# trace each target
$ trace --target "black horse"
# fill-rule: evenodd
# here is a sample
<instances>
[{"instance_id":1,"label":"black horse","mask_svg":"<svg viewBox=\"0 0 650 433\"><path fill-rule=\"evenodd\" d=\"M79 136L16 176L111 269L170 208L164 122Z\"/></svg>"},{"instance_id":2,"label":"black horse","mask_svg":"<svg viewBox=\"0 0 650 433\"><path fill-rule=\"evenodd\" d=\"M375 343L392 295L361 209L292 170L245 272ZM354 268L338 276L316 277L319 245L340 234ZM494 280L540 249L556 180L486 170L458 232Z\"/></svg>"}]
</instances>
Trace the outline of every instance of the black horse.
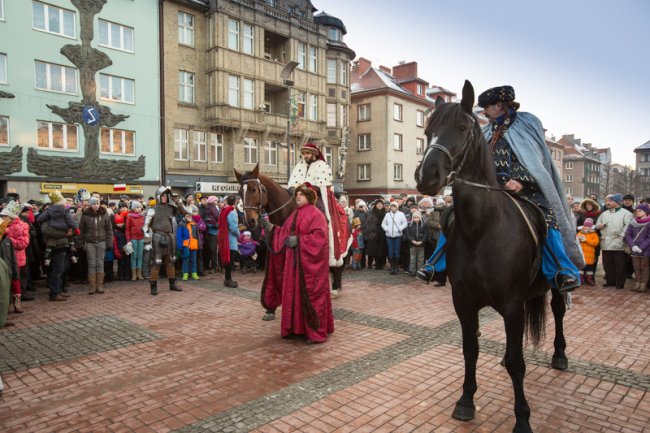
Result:
<instances>
[{"instance_id":1,"label":"black horse","mask_svg":"<svg viewBox=\"0 0 650 433\"><path fill-rule=\"evenodd\" d=\"M503 361L514 386L516 424L513 431L519 433L532 432L529 422L530 410L525 397L523 383L526 369L523 354L523 340L526 335L535 348L543 338L545 325L546 293L550 287L540 269L541 248L546 232L546 225L543 215L539 209L508 194L496 182L495 165L473 110L475 96L471 82L465 81L461 103L439 103L429 119L425 132L429 143L423 158L415 173L418 190L424 194L434 195L445 185L452 183L455 209L455 220L447 235L447 271L451 283L454 308L461 323L465 372L462 397L457 402L452 417L461 420L473 419L475 412L473 398L477 389L476 366L479 350L478 336L479 324L479 310L487 306L491 307L503 317L507 339L505 355ZM553 288L551 304L556 326L552 367L563 370L569 367L565 352L566 345L563 333L564 297Z\"/></svg>"}]
</instances>

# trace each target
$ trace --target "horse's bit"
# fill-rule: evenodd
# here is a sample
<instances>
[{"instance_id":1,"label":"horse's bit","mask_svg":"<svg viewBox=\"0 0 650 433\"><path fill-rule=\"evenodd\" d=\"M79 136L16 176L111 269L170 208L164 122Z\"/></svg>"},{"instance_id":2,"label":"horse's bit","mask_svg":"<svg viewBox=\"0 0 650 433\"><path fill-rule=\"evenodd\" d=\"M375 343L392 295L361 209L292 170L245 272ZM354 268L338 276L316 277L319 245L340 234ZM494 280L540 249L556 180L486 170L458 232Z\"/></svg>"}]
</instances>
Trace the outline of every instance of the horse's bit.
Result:
<instances>
[{"instance_id":1,"label":"horse's bit","mask_svg":"<svg viewBox=\"0 0 650 433\"><path fill-rule=\"evenodd\" d=\"M266 200L268 200L268 193L266 187L261 182L258 178L253 179L243 180L241 183L243 191L243 205L244 210L255 210L259 213L261 213L264 207L264 198L262 195L266 196ZM247 182L256 182L260 191L260 198L258 206L251 206L247 205L246 198L246 194L248 187ZM283 205L276 209L270 212L267 212L267 217L279 211L285 207L294 199L290 197Z\"/></svg>"}]
</instances>

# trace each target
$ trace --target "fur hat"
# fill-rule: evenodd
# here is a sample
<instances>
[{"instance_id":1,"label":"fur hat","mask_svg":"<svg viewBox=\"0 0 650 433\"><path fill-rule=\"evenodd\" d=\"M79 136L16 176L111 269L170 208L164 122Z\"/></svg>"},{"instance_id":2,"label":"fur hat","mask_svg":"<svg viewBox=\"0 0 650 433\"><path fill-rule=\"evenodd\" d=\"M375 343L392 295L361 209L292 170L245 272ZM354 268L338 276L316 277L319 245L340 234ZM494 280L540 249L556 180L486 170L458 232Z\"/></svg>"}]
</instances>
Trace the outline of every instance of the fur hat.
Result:
<instances>
[{"instance_id":1,"label":"fur hat","mask_svg":"<svg viewBox=\"0 0 650 433\"><path fill-rule=\"evenodd\" d=\"M615 202L619 205L621 204L622 200L622 195L620 194L611 194L606 196L606 199L608 199Z\"/></svg>"},{"instance_id":2,"label":"fur hat","mask_svg":"<svg viewBox=\"0 0 650 433\"><path fill-rule=\"evenodd\" d=\"M593 208L592 212L598 212L600 209L600 205L594 200L590 198L586 198L580 202L580 209L585 212L587 212L586 205L587 203L591 204Z\"/></svg>"},{"instance_id":3,"label":"fur hat","mask_svg":"<svg viewBox=\"0 0 650 433\"><path fill-rule=\"evenodd\" d=\"M648 204L642 203L643 204L639 204L635 209L635 211L638 210L642 210L646 215L646 216L650 215L650 207Z\"/></svg>"},{"instance_id":4,"label":"fur hat","mask_svg":"<svg viewBox=\"0 0 650 433\"><path fill-rule=\"evenodd\" d=\"M418 218L422 219L422 216L420 212L418 211L412 213L411 218L413 218L417 216Z\"/></svg>"},{"instance_id":5,"label":"fur hat","mask_svg":"<svg viewBox=\"0 0 650 433\"><path fill-rule=\"evenodd\" d=\"M356 204L357 208L366 207L367 207L367 205L365 201L361 199L359 199Z\"/></svg>"},{"instance_id":6,"label":"fur hat","mask_svg":"<svg viewBox=\"0 0 650 433\"><path fill-rule=\"evenodd\" d=\"M352 223L352 227L356 227L361 225L361 221L360 218L356 217L354 217Z\"/></svg>"},{"instance_id":7,"label":"fur hat","mask_svg":"<svg viewBox=\"0 0 650 433\"><path fill-rule=\"evenodd\" d=\"M317 200L317 193L314 187L308 182L300 185L295 188L294 193L294 199L299 191L304 194L311 205L315 204Z\"/></svg>"},{"instance_id":8,"label":"fur hat","mask_svg":"<svg viewBox=\"0 0 650 433\"><path fill-rule=\"evenodd\" d=\"M592 218L586 218L584 222L583 221L583 226L586 227L592 227L594 224L594 222Z\"/></svg>"},{"instance_id":9,"label":"fur hat","mask_svg":"<svg viewBox=\"0 0 650 433\"><path fill-rule=\"evenodd\" d=\"M325 161L325 159L323 155L318 147L315 143L307 143L300 147L300 152L308 152L313 154L319 159L323 161Z\"/></svg>"},{"instance_id":10,"label":"fur hat","mask_svg":"<svg viewBox=\"0 0 650 433\"><path fill-rule=\"evenodd\" d=\"M5 216L7 216L11 218L18 218L20 214L22 209L22 205L16 201L12 200L7 203L2 211L0 211L0 215Z\"/></svg>"},{"instance_id":11,"label":"fur hat","mask_svg":"<svg viewBox=\"0 0 650 433\"><path fill-rule=\"evenodd\" d=\"M499 102L509 102L513 101L514 107L515 105L515 110L519 108L519 103L514 102L515 96L515 92L513 87L508 85L491 88L485 91L479 95L478 100L478 105L482 108L486 108L487 106L495 104Z\"/></svg>"}]
</instances>

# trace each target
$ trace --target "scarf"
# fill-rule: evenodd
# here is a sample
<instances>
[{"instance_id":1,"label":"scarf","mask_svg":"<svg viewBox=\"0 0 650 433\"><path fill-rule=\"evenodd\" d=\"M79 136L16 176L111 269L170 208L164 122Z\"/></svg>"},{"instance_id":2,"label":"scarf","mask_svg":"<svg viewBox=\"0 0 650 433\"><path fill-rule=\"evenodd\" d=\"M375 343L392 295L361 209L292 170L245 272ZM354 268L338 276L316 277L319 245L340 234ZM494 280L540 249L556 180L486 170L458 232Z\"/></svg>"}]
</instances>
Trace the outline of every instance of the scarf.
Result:
<instances>
[{"instance_id":1,"label":"scarf","mask_svg":"<svg viewBox=\"0 0 650 433\"><path fill-rule=\"evenodd\" d=\"M219 217L217 238L218 240L218 251L224 265L230 263L230 252L229 231L227 219L228 215L234 210L234 206L226 206L222 211Z\"/></svg>"}]
</instances>

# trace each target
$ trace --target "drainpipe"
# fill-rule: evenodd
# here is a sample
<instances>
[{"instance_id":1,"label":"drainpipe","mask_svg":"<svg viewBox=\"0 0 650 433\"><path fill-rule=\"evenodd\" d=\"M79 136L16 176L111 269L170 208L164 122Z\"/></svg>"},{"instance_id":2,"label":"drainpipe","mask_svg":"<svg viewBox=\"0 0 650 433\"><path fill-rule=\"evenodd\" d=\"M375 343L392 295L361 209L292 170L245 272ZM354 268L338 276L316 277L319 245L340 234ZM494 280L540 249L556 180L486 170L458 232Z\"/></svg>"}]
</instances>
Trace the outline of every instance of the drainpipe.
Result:
<instances>
[{"instance_id":1,"label":"drainpipe","mask_svg":"<svg viewBox=\"0 0 650 433\"><path fill-rule=\"evenodd\" d=\"M164 80L164 36L163 29L164 25L163 10L163 6L164 0L159 0L159 59L160 81L159 87L160 97L160 185L166 185L166 172L165 143L166 139L165 128L165 103Z\"/></svg>"}]
</instances>

